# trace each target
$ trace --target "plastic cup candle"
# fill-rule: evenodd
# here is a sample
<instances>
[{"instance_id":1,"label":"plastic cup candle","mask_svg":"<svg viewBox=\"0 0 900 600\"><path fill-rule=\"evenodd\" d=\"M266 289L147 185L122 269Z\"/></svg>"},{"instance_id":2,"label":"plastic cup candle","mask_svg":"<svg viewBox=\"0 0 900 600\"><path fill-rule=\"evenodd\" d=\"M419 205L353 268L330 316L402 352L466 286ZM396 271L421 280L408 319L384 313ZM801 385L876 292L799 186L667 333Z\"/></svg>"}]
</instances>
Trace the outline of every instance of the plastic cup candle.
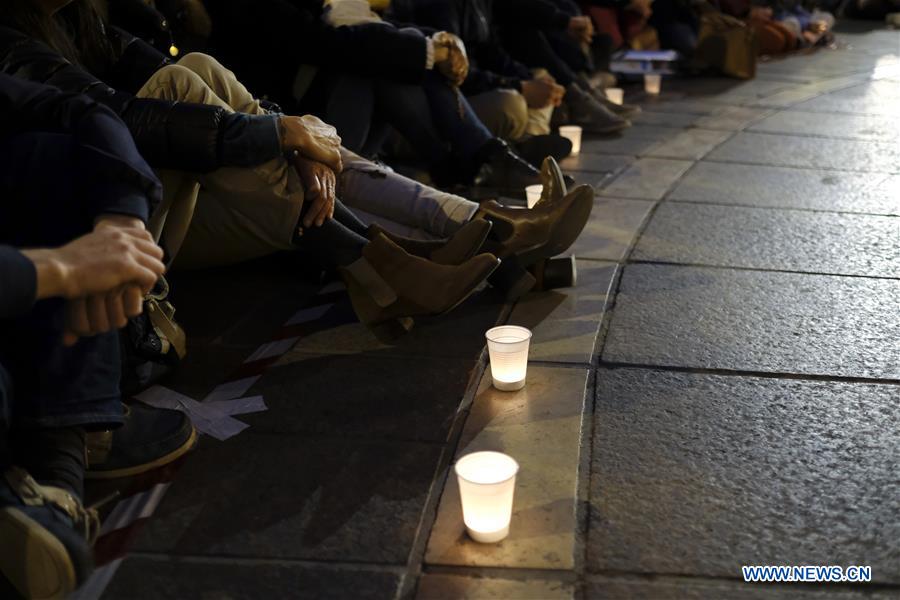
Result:
<instances>
[{"instance_id":1,"label":"plastic cup candle","mask_svg":"<svg viewBox=\"0 0 900 600\"><path fill-rule=\"evenodd\" d=\"M660 94L662 77L658 74L644 74L644 79L645 93L656 95Z\"/></svg>"},{"instance_id":2,"label":"plastic cup candle","mask_svg":"<svg viewBox=\"0 0 900 600\"><path fill-rule=\"evenodd\" d=\"M537 184L525 187L526 192L527 206L530 209L534 207L540 199L543 192L543 184Z\"/></svg>"},{"instance_id":3,"label":"plastic cup candle","mask_svg":"<svg viewBox=\"0 0 900 600\"><path fill-rule=\"evenodd\" d=\"M617 105L622 105L624 101L624 90L621 88L606 88L606 95L608 100Z\"/></svg>"},{"instance_id":4,"label":"plastic cup candle","mask_svg":"<svg viewBox=\"0 0 900 600\"><path fill-rule=\"evenodd\" d=\"M493 384L496 389L503 391L514 391L522 389L525 385L526 380L529 348L532 335L531 331L523 327L515 326L500 326L488 330L486 334Z\"/></svg>"},{"instance_id":5,"label":"plastic cup candle","mask_svg":"<svg viewBox=\"0 0 900 600\"><path fill-rule=\"evenodd\" d=\"M582 134L582 128L579 126L563 126L558 129L561 136L571 141L572 147L571 156L579 155L580 151Z\"/></svg>"},{"instance_id":6,"label":"plastic cup candle","mask_svg":"<svg viewBox=\"0 0 900 600\"><path fill-rule=\"evenodd\" d=\"M509 532L516 476L519 466L513 458L499 452L483 451L469 454L456 461L455 470L459 484L464 522L469 536L475 541L485 543L496 543L506 538Z\"/></svg>"}]
</instances>

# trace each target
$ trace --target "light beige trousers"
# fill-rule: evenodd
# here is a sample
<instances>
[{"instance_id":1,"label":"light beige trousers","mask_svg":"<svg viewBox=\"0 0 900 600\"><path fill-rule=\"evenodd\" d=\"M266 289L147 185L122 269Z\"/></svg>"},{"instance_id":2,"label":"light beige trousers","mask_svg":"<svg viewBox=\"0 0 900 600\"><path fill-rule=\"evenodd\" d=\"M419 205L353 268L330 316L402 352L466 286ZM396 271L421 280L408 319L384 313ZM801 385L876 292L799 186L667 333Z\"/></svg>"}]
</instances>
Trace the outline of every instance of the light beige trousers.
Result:
<instances>
[{"instance_id":1,"label":"light beige trousers","mask_svg":"<svg viewBox=\"0 0 900 600\"><path fill-rule=\"evenodd\" d=\"M303 189L295 170L286 159L280 157L253 168L222 168L207 174L196 174L167 170L158 173L163 183L164 203L151 222L151 228L175 260L175 266L181 268L201 268L231 264L292 248L291 242L303 203ZM138 92L138 97L215 105L230 111L257 114L265 114L259 103L233 75L212 57L197 52L185 56L178 63L159 69Z\"/></svg>"}]
</instances>

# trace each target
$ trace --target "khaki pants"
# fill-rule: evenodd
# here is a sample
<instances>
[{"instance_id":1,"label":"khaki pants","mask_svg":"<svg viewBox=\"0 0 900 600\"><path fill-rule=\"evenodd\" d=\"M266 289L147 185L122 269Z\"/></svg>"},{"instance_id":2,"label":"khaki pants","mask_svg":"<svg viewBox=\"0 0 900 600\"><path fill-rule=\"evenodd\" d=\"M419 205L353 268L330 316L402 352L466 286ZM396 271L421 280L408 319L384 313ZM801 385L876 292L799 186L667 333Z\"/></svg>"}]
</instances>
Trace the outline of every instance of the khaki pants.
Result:
<instances>
[{"instance_id":1,"label":"khaki pants","mask_svg":"<svg viewBox=\"0 0 900 600\"><path fill-rule=\"evenodd\" d=\"M280 157L253 168L222 168L207 174L194 174L167 170L159 173L164 187L163 209L154 217L151 226L171 255L176 256L175 267L200 268L230 264L270 254L278 250L293 248L291 242L303 203L303 189L296 172L286 159ZM264 115L260 104L233 75L213 58L203 54L193 53L185 56L177 64L166 66L155 73L138 92L138 97L215 105L230 111Z\"/></svg>"},{"instance_id":2,"label":"khaki pants","mask_svg":"<svg viewBox=\"0 0 900 600\"><path fill-rule=\"evenodd\" d=\"M516 90L506 89L497 89L467 98L476 114L494 136L512 142L519 141L528 136L550 134L550 119L553 110L551 106L544 109L532 109L528 107L523 95Z\"/></svg>"}]
</instances>

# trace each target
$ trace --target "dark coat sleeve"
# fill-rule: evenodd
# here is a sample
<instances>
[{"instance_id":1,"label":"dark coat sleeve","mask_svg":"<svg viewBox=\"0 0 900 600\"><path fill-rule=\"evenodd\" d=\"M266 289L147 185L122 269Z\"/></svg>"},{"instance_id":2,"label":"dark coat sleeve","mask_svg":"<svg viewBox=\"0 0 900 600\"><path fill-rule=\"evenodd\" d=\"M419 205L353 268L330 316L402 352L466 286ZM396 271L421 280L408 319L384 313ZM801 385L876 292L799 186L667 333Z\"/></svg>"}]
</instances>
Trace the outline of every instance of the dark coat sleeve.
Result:
<instances>
[{"instance_id":1,"label":"dark coat sleeve","mask_svg":"<svg viewBox=\"0 0 900 600\"><path fill-rule=\"evenodd\" d=\"M216 47L222 47L227 56L245 55L243 62L248 63L277 60L287 54L295 66L307 64L404 82L420 82L426 71L426 41L421 32L402 31L388 24L364 24L332 28L321 20L321 1L292 0L208 0L207 6L213 22Z\"/></svg>"},{"instance_id":2,"label":"dark coat sleeve","mask_svg":"<svg viewBox=\"0 0 900 600\"><path fill-rule=\"evenodd\" d=\"M219 107L154 99L136 98L131 94L114 88L79 66L72 64L46 45L12 29L0 27L0 72L30 81L54 86L63 91L83 94L111 108L127 125L141 153L154 168L171 168L194 172L207 172L223 166L255 166L278 156L281 152L276 117L230 113Z\"/></svg>"},{"instance_id":3,"label":"dark coat sleeve","mask_svg":"<svg viewBox=\"0 0 900 600\"><path fill-rule=\"evenodd\" d=\"M4 137L19 133L39 131L70 134L74 140L77 150L75 156L80 183L85 191L83 197L89 199L91 205L85 207L85 213L94 216L111 213L128 215L148 221L150 204L158 204L162 193L161 185L151 169L138 152L128 130L110 109L95 102L82 95L62 93L53 87L31 83L0 74L0 134Z\"/></svg>"},{"instance_id":4,"label":"dark coat sleeve","mask_svg":"<svg viewBox=\"0 0 900 600\"><path fill-rule=\"evenodd\" d=\"M0 319L16 317L26 313L35 301L37 280L35 267L30 261L15 249L7 246L0 245Z\"/></svg>"}]
</instances>

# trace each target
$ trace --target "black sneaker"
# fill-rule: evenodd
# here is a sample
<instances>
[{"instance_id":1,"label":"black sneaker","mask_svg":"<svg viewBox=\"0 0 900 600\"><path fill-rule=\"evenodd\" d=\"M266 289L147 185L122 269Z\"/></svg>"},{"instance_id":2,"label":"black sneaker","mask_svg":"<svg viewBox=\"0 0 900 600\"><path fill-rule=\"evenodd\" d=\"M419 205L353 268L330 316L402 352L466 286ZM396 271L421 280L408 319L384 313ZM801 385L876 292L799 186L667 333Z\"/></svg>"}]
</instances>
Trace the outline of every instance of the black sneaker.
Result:
<instances>
[{"instance_id":1,"label":"black sneaker","mask_svg":"<svg viewBox=\"0 0 900 600\"><path fill-rule=\"evenodd\" d=\"M131 405L125 405L125 422L119 429L88 433L87 438L88 467L85 475L86 479L111 479L137 475L166 465L181 457L193 448L197 440L197 434L188 417L180 411L156 408L136 403Z\"/></svg>"},{"instance_id":2,"label":"black sneaker","mask_svg":"<svg viewBox=\"0 0 900 600\"><path fill-rule=\"evenodd\" d=\"M0 596L5 598L20 596L37 599L64 598L84 582L94 569L90 545L99 530L99 520L95 510L83 508L80 500L61 488L40 485L24 470L13 467L0 476Z\"/></svg>"},{"instance_id":3,"label":"black sneaker","mask_svg":"<svg viewBox=\"0 0 900 600\"><path fill-rule=\"evenodd\" d=\"M515 147L519 155L532 164L541 164L546 157L550 156L559 161L569 156L572 150L572 141L557 134L542 135L532 136L516 143Z\"/></svg>"}]
</instances>

